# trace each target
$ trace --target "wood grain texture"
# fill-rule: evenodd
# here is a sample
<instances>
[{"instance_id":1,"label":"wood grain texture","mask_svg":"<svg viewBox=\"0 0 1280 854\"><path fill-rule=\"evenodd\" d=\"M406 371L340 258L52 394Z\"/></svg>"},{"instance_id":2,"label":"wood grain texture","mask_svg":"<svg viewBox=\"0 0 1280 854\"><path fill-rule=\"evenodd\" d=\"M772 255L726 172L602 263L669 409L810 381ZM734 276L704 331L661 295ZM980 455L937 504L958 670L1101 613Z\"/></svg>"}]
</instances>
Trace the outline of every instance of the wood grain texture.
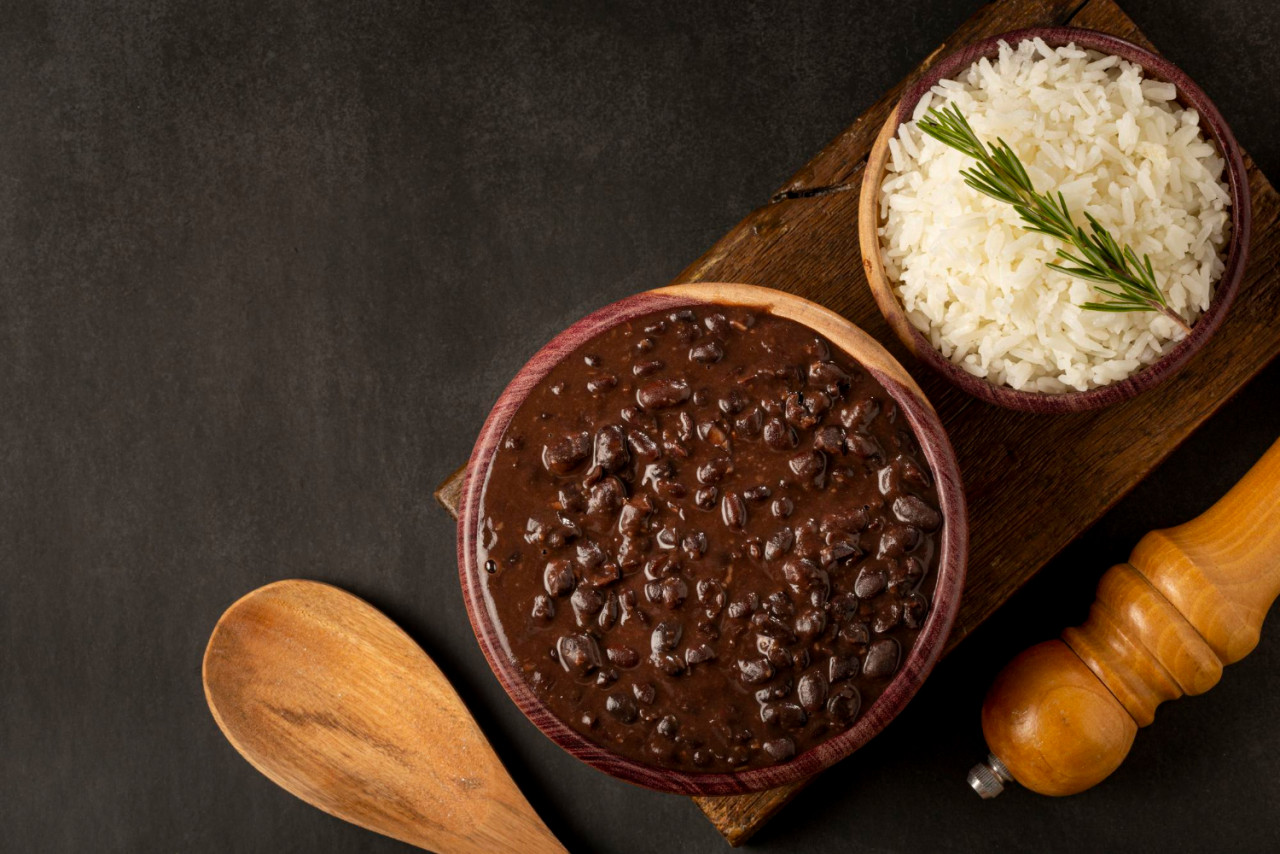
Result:
<instances>
[{"instance_id":1,"label":"wood grain texture","mask_svg":"<svg viewBox=\"0 0 1280 854\"><path fill-rule=\"evenodd\" d=\"M883 343L914 374L939 413L955 445L971 507L971 546L968 583L948 648L959 643L1059 551L1129 491L1280 351L1280 271L1276 270L1280 253L1280 196L1245 154L1254 214L1251 260L1230 313L1216 335L1176 379L1131 401L1096 412L1046 417L1004 410L976 401L931 373L906 352L879 313L863 276L856 222L860 177L875 137L904 90L941 56L967 42L1017 28L1066 24L1102 30L1155 49L1112 0L1062 2L1002 0L982 8L903 81L890 90L775 193L677 277L677 282L748 281L788 290L821 303L847 317ZM800 783L746 795L694 799L731 845L744 843L804 785ZM456 474L436 494L455 516L461 481Z\"/></svg>"},{"instance_id":2,"label":"wood grain texture","mask_svg":"<svg viewBox=\"0 0 1280 854\"><path fill-rule=\"evenodd\" d=\"M545 827L515 785L451 685L425 653L390 620L362 600L327 584L289 579L262 587L237 601L217 623L206 651L203 676L207 701L223 733L252 765L292 794L341 819L439 854L489 854L495 852L562 854L565 850Z\"/></svg>"},{"instance_id":3,"label":"wood grain texture","mask_svg":"<svg viewBox=\"0 0 1280 854\"><path fill-rule=\"evenodd\" d=\"M461 492L458 541L458 563L468 616L488 663L513 701L543 733L577 758L613 776L657 790L679 794L722 795L772 789L811 776L857 750L888 724L914 695L942 653L956 613L965 576L968 532L965 497L951 444L933 408L907 371L875 340L841 316L818 304L778 290L742 284L707 283L670 286L636 294L604 307L573 324L536 353L508 385L490 413L473 450ZM486 572L479 564L483 495L495 458L512 417L553 368L607 330L654 312L695 306L705 303L739 306L795 321L813 330L866 369L897 403L916 437L934 478L945 523L940 536L936 584L927 619L893 679L850 728L782 763L730 773L690 773L639 762L601 746L569 726L546 706L508 650L484 589Z\"/></svg>"},{"instance_id":4,"label":"wood grain texture","mask_svg":"<svg viewBox=\"0 0 1280 854\"><path fill-rule=\"evenodd\" d=\"M1183 525L1145 535L1128 560L1105 573L1087 622L1064 632L1061 640L1037 645L1011 662L996 679L984 703L982 723L989 748L1021 785L1043 794L1068 796L1095 785L1115 770L1127 755L1138 727L1152 724L1159 703L1205 692L1220 680L1224 666L1240 660L1257 646L1264 618L1280 592L1280 444L1278 440L1233 489L1202 515Z\"/></svg>"}]
</instances>

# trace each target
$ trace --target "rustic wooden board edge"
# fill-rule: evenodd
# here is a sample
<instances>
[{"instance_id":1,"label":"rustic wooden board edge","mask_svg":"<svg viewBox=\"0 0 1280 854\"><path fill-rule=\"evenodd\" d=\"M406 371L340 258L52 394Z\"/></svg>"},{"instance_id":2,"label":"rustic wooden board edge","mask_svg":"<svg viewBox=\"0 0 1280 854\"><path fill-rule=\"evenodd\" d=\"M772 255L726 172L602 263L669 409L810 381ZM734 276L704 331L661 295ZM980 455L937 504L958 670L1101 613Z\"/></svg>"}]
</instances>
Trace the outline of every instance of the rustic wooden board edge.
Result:
<instances>
[{"instance_id":1,"label":"rustic wooden board edge","mask_svg":"<svg viewBox=\"0 0 1280 854\"><path fill-rule=\"evenodd\" d=\"M674 279L677 283L724 279L726 263L747 246L786 228L779 228L780 210L813 209L837 201L826 197L847 194L856 199L862 171L873 138L902 91L937 59L961 44L991 34L1022 27L1065 23L1104 30L1154 50L1130 18L1111 0L1056 2L1024 0L999 0L981 8L917 67L788 180L765 204L750 214ZM808 780L748 795L692 798L731 845L742 845L807 784ZM1232 379L1199 398L1200 406L1181 423L1174 438L1143 458L1096 509L1094 520L1105 513L1274 357L1280 349L1279 342ZM1245 154L1255 206L1255 248L1276 220L1280 201L1270 183ZM1255 251L1244 286L1278 277L1276 253ZM435 493L436 500L456 517L465 465L442 483ZM958 620L947 648L948 653L998 607L998 603L985 606ZM1035 567L1015 568L1015 584L1000 599L1006 598L1081 531L1059 532L1045 558ZM975 403L970 399L952 401L952 416ZM899 348L894 353L915 371L920 367ZM758 256L769 251L756 245L750 254ZM888 343L886 328L878 337ZM994 601L994 597L978 597L980 601ZM832 309L848 314L839 304Z\"/></svg>"}]
</instances>

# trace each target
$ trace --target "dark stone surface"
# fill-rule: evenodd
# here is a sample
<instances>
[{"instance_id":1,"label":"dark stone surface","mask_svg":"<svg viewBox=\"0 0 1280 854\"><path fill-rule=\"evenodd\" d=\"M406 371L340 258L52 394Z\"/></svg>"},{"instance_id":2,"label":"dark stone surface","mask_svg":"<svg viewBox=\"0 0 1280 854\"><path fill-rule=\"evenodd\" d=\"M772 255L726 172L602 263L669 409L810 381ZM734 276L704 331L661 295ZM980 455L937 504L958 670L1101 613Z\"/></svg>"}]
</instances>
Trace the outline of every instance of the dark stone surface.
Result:
<instances>
[{"instance_id":1,"label":"dark stone surface","mask_svg":"<svg viewBox=\"0 0 1280 854\"><path fill-rule=\"evenodd\" d=\"M488 671L463 615L450 523L429 494L466 454L490 403L527 356L568 322L605 302L670 279L948 34L977 4L963 1L781 5L548 2L531 4L243 4L213 11L194 5L38 3L0 15L0 700L1 838L7 851L389 851L404 847L343 824L284 794L242 760L215 729L201 693L199 659L221 610L250 588L289 575L330 580L366 597L404 625L452 677L537 809L574 851L721 851L724 845L690 802L619 784L565 756L521 717ZM985 805L964 789L963 772L983 752L976 720L984 688L1008 656L1083 617L1098 576L1151 527L1175 524L1209 506L1271 442L1280 424L1280 364L1267 371L941 667L903 717L861 754L828 774L756 838L759 850L1275 850L1280 847L1279 630L1209 693L1165 707L1113 780L1082 796L1054 801L1016 791ZM1280 15L1266 0L1124 4L1151 39L1204 85L1265 172L1280 177L1280 85L1268 65Z\"/></svg>"}]
</instances>

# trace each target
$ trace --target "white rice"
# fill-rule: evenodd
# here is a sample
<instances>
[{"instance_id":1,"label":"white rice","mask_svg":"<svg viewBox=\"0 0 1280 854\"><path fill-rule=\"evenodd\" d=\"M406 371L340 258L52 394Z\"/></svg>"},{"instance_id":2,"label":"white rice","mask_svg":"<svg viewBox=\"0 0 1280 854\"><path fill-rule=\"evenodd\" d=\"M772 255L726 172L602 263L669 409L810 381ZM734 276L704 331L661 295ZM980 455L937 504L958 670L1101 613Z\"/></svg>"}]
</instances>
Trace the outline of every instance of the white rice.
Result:
<instances>
[{"instance_id":1,"label":"white rice","mask_svg":"<svg viewBox=\"0 0 1280 854\"><path fill-rule=\"evenodd\" d=\"M965 186L961 172L975 161L923 134L915 124L930 108L956 104L984 143L1003 138L1021 158L1038 192L1061 191L1079 225L1086 210L1139 255L1148 254L1169 305L1191 324L1207 308L1224 264L1219 254L1229 235L1229 195L1222 177L1225 161L1200 129L1198 113L1178 106L1173 85L1143 78L1140 66L1071 45L1054 50L1037 38L1012 47L1001 42L998 58L976 62L957 80L942 80L920 102L912 118L890 142L890 162L880 194L881 238L886 272L909 317L943 355L976 376L1020 390L1053 393L1094 388L1120 380L1159 358L1184 333L1172 320L1153 312L1113 313L1080 309L1082 302L1108 300L1090 283L1046 268L1063 242L1025 230L1013 208Z\"/></svg>"}]
</instances>

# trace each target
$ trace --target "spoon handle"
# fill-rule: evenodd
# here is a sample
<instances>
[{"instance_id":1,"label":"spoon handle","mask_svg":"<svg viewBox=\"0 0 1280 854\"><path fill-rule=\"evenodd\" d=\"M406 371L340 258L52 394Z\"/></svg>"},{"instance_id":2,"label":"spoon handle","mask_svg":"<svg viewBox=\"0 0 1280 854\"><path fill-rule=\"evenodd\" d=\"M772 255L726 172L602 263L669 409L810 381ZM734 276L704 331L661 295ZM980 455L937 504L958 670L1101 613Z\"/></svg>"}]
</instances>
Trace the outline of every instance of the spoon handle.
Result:
<instances>
[{"instance_id":1,"label":"spoon handle","mask_svg":"<svg viewBox=\"0 0 1280 854\"><path fill-rule=\"evenodd\" d=\"M516 787L454 689L429 657L397 626L367 603L332 586L290 579L258 589L235 603L215 626L204 660L205 691L214 718L233 745L256 768L294 795L339 818L439 854L488 854L494 852L549 854L565 852Z\"/></svg>"}]
</instances>

